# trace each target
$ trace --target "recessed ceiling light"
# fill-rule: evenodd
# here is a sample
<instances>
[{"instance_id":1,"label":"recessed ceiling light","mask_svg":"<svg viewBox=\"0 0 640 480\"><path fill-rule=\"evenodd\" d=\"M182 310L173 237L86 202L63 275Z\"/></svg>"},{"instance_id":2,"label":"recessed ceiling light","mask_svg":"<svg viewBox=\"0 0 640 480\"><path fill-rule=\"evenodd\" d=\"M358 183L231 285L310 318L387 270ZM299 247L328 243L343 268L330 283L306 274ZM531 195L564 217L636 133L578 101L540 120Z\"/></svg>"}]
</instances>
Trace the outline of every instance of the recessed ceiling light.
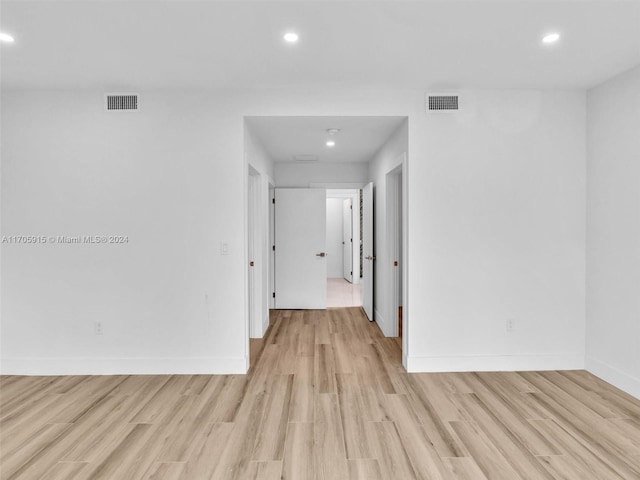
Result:
<instances>
[{"instance_id":1,"label":"recessed ceiling light","mask_svg":"<svg viewBox=\"0 0 640 480\"><path fill-rule=\"evenodd\" d=\"M326 142L326 146L329 147L334 147L335 145L335 141L331 140L329 140Z\"/></svg>"},{"instance_id":2,"label":"recessed ceiling light","mask_svg":"<svg viewBox=\"0 0 640 480\"><path fill-rule=\"evenodd\" d=\"M291 43L296 43L299 39L299 35L293 32L287 32L283 37L286 42Z\"/></svg>"},{"instance_id":3,"label":"recessed ceiling light","mask_svg":"<svg viewBox=\"0 0 640 480\"><path fill-rule=\"evenodd\" d=\"M552 44L556 42L560 39L560 34L558 33L551 33L546 35L542 38L542 42L545 44Z\"/></svg>"},{"instance_id":4,"label":"recessed ceiling light","mask_svg":"<svg viewBox=\"0 0 640 480\"><path fill-rule=\"evenodd\" d=\"M13 36L10 35L6 33L0 32L0 41L8 43L12 43L15 41Z\"/></svg>"},{"instance_id":5,"label":"recessed ceiling light","mask_svg":"<svg viewBox=\"0 0 640 480\"><path fill-rule=\"evenodd\" d=\"M331 128L326 130L328 134L332 136L338 134L340 131L340 129L336 128Z\"/></svg>"}]
</instances>

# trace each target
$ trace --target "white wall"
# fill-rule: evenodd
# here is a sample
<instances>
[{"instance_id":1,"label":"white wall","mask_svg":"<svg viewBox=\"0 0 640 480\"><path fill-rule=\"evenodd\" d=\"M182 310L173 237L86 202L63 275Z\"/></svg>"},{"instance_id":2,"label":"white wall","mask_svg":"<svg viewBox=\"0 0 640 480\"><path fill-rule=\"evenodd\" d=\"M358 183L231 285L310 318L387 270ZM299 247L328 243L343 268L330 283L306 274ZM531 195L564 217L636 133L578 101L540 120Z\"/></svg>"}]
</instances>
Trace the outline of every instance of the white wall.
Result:
<instances>
[{"instance_id":1,"label":"white wall","mask_svg":"<svg viewBox=\"0 0 640 480\"><path fill-rule=\"evenodd\" d=\"M246 158L247 162L268 179L275 180L275 164L253 131L251 125L245 121L244 124L244 142Z\"/></svg>"},{"instance_id":2,"label":"white wall","mask_svg":"<svg viewBox=\"0 0 640 480\"><path fill-rule=\"evenodd\" d=\"M326 251L328 255L327 260L327 277L332 278L343 278L343 272L343 205L344 199L340 198L327 198L326 219Z\"/></svg>"},{"instance_id":3,"label":"white wall","mask_svg":"<svg viewBox=\"0 0 640 480\"><path fill-rule=\"evenodd\" d=\"M588 189L587 246L587 368L597 375L640 398L640 158L640 66L603 84L588 92L588 160L587 167Z\"/></svg>"},{"instance_id":4,"label":"white wall","mask_svg":"<svg viewBox=\"0 0 640 480\"><path fill-rule=\"evenodd\" d=\"M222 99L184 92L144 92L145 108L137 113L105 114L101 105L102 91L2 92L2 226L4 235L127 235L128 243L120 245L2 245L2 368L4 372L33 374L118 373L244 372L246 368L245 277L246 272L244 235L246 167L244 163L242 117L219 114ZM94 321L103 322L103 335L94 335ZM220 255L221 242L229 243L229 255Z\"/></svg>"},{"instance_id":5,"label":"white wall","mask_svg":"<svg viewBox=\"0 0 640 480\"><path fill-rule=\"evenodd\" d=\"M304 187L309 187L311 183L364 183L368 182L368 164L365 162L341 163L335 162L331 163L327 162L309 163L275 162L275 178L277 187L281 188Z\"/></svg>"},{"instance_id":6,"label":"white wall","mask_svg":"<svg viewBox=\"0 0 640 480\"><path fill-rule=\"evenodd\" d=\"M483 91L466 93L464 111L457 115L437 114L429 116L420 127L423 143L410 147L409 178L409 370L567 369L584 367L585 323L585 96L584 92ZM515 331L506 333L506 320L515 319ZM415 151L424 148L424 156Z\"/></svg>"},{"instance_id":7,"label":"white wall","mask_svg":"<svg viewBox=\"0 0 640 480\"><path fill-rule=\"evenodd\" d=\"M392 301L388 287L388 281L392 278L393 272L392 263L395 259L388 241L389 234L386 222L386 174L400 166L403 159L403 154L408 153L408 122L405 121L391 136L375 156L370 163L370 176L374 184L374 215L375 219L374 242L376 260L374 266L374 313L376 321L385 335L390 336L396 335L395 326L398 317L390 318L390 302Z\"/></svg>"},{"instance_id":8,"label":"white wall","mask_svg":"<svg viewBox=\"0 0 640 480\"><path fill-rule=\"evenodd\" d=\"M2 218L3 234L124 234L132 240L124 246L2 246L2 369L4 373L193 372L225 373L246 371L247 360L245 229L246 167L243 158L243 115L400 115L409 117L408 238L408 287L409 343L405 353L410 370L453 370L463 368L580 368L584 354L585 96L576 92L469 91L466 111L457 115L426 115L423 91L405 90L323 88L221 91L144 91L144 110L136 114L107 115L102 110L102 91L2 91ZM504 326L507 317L517 318L516 332L507 336ZM104 336L93 335L93 320L104 321ZM220 255L219 243L229 242L230 255Z\"/></svg>"}]
</instances>

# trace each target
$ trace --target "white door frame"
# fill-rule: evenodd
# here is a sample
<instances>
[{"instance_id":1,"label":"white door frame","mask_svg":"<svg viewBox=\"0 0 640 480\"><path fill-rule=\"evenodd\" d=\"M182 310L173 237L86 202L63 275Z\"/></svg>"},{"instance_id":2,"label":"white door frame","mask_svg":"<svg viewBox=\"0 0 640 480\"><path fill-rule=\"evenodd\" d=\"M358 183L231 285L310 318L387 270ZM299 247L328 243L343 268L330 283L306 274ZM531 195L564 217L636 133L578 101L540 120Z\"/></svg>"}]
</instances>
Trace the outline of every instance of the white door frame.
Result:
<instances>
[{"instance_id":1,"label":"white door frame","mask_svg":"<svg viewBox=\"0 0 640 480\"><path fill-rule=\"evenodd\" d=\"M407 249L408 251L407 192L407 153L402 153L394 162L394 166L388 170L385 176L385 211L386 247L383 261L385 266L383 270L385 295L387 302L386 314L392 323L391 331L393 336L398 336L397 308L401 299L403 308L402 321L403 337L402 341L403 357L403 363L406 367L407 338L408 334L407 294L408 276ZM399 280L392 262L398 258L397 254L399 247L397 234L402 231L402 258L399 259L402 273L402 292L399 292L398 284ZM398 189L401 185L403 198L399 198ZM402 218L398 217L400 209L402 211ZM402 185L398 184L401 179ZM399 199L402 204L400 208Z\"/></svg>"},{"instance_id":2,"label":"white door frame","mask_svg":"<svg viewBox=\"0 0 640 480\"><path fill-rule=\"evenodd\" d=\"M342 266L343 278L353 284L354 282L354 248L355 238L354 225L353 198L347 198L342 200L342 222L343 226L342 239L342 245L343 259Z\"/></svg>"},{"instance_id":3,"label":"white door frame","mask_svg":"<svg viewBox=\"0 0 640 480\"><path fill-rule=\"evenodd\" d=\"M408 180L409 176L408 165L408 156L406 152L399 157L399 163L402 168L402 180L403 184L402 205L403 218L402 223L403 249L402 248L403 276L403 293L402 291L403 317L402 362L404 367L407 368L407 359L409 351L408 344L408 340L410 332L410 326L408 320L409 305L408 296L408 278L409 266L407 261L408 255L408 218L409 214L408 203ZM368 182L364 183L358 182L349 183L331 182L310 182L308 187L312 188L316 187L331 189L362 189ZM245 305L245 332L246 346L245 350L246 354L247 370L249 369L249 329L248 300L248 273L245 277L245 287L246 296ZM245 208L245 255L248 251L248 219L247 208ZM248 201L248 177L247 170L248 164L245 152L245 201ZM268 232L266 236L268 242L270 241ZM398 322L394 321L396 331ZM392 170L398 165L394 165ZM270 244L268 248L272 248Z\"/></svg>"},{"instance_id":4,"label":"white door frame","mask_svg":"<svg viewBox=\"0 0 640 480\"><path fill-rule=\"evenodd\" d=\"M369 182L362 190L363 220L362 245L363 257L362 302L363 310L367 318L371 321L377 320L376 310L376 306L379 302L375 295L376 284L377 256L376 252L379 248L376 243L375 216L376 211L375 204L375 187L373 182Z\"/></svg>"},{"instance_id":5,"label":"white door frame","mask_svg":"<svg viewBox=\"0 0 640 480\"><path fill-rule=\"evenodd\" d=\"M275 247L275 182L269 178L268 191L268 212L268 248L269 266L267 292L268 305L269 309L275 309Z\"/></svg>"},{"instance_id":6,"label":"white door frame","mask_svg":"<svg viewBox=\"0 0 640 480\"><path fill-rule=\"evenodd\" d=\"M247 272L247 287L249 334L250 338L262 338L263 308L263 296L262 279L264 267L262 259L262 227L261 222L262 176L252 165L248 164L247 169L247 260L246 264Z\"/></svg>"}]
</instances>

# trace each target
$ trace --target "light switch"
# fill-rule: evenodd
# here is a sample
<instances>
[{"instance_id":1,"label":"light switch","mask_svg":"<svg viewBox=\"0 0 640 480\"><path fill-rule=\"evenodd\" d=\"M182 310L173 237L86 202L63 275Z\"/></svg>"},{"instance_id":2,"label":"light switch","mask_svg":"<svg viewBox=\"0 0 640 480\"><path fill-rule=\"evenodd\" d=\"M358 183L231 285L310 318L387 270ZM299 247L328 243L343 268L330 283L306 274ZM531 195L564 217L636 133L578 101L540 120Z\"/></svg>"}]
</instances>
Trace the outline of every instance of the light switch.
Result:
<instances>
[{"instance_id":1,"label":"light switch","mask_svg":"<svg viewBox=\"0 0 640 480\"><path fill-rule=\"evenodd\" d=\"M229 248L228 243L224 242L222 243L220 243L220 254L223 255L228 255L229 253Z\"/></svg>"}]
</instances>

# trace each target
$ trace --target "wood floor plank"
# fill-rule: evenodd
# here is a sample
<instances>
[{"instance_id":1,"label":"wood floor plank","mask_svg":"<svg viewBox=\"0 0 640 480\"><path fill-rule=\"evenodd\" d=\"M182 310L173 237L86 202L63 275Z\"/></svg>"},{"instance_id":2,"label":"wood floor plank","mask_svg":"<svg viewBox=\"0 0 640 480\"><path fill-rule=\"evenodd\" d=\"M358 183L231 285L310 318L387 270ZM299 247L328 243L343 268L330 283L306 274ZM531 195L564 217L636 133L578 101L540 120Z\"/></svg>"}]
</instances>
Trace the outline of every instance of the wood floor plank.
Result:
<instances>
[{"instance_id":1,"label":"wood floor plank","mask_svg":"<svg viewBox=\"0 0 640 480\"><path fill-rule=\"evenodd\" d=\"M167 409L172 407L174 403L178 401L180 393L185 388L189 378L188 376L172 375L152 397L138 411L130 420L131 423L155 423L164 413Z\"/></svg>"},{"instance_id":2,"label":"wood floor plank","mask_svg":"<svg viewBox=\"0 0 640 480\"><path fill-rule=\"evenodd\" d=\"M91 472L88 478L93 479L134 478L128 474L129 471L137 469L138 465L137 459L139 454L144 448L151 436L153 430L152 425L146 424L135 424L122 438L116 445L114 449L110 451L103 458L99 458L95 464L90 464L89 468Z\"/></svg>"},{"instance_id":3,"label":"wood floor plank","mask_svg":"<svg viewBox=\"0 0 640 480\"><path fill-rule=\"evenodd\" d=\"M469 412L475 423L496 449L519 474L525 480L554 480L552 475L537 461L535 457L518 438L493 412L477 395L473 394L458 394L456 398L460 401L464 409Z\"/></svg>"},{"instance_id":4,"label":"wood floor plank","mask_svg":"<svg viewBox=\"0 0 640 480\"><path fill-rule=\"evenodd\" d=\"M340 480L348 477L344 436L337 394L319 394L316 398L314 433L314 452L316 459L316 468L325 480L335 479Z\"/></svg>"},{"instance_id":5,"label":"wood floor plank","mask_svg":"<svg viewBox=\"0 0 640 480\"><path fill-rule=\"evenodd\" d=\"M296 364L296 371L293 378L293 382L291 400L291 404L289 414L289 422L313 422L314 418L314 357L303 355L298 358Z\"/></svg>"},{"instance_id":6,"label":"wood floor plank","mask_svg":"<svg viewBox=\"0 0 640 480\"><path fill-rule=\"evenodd\" d=\"M574 480L577 478L583 479L594 478L594 471L589 468L586 464L582 463L572 456L568 455L562 456L543 456L537 457L541 465L557 480ZM617 479L621 478L618 475L609 473L607 477L596 477L598 478Z\"/></svg>"},{"instance_id":7,"label":"wood floor plank","mask_svg":"<svg viewBox=\"0 0 640 480\"><path fill-rule=\"evenodd\" d=\"M410 461L417 478L423 479L446 480L446 469L434 446L430 442L423 426L417 422L417 418L410 401L406 395L389 395L388 400L396 428L404 449Z\"/></svg>"},{"instance_id":8,"label":"wood floor plank","mask_svg":"<svg viewBox=\"0 0 640 480\"><path fill-rule=\"evenodd\" d=\"M294 375L278 375L273 378L273 387L265 402L264 412L259 424L254 444L252 456L253 461L283 460L284 447L290 408Z\"/></svg>"},{"instance_id":9,"label":"wood floor plank","mask_svg":"<svg viewBox=\"0 0 640 480\"><path fill-rule=\"evenodd\" d=\"M243 375L222 376L220 382L215 388L205 387L199 396L201 405L198 416L193 420L198 423L209 423L230 422L234 421L242 403L249 386L247 377Z\"/></svg>"},{"instance_id":10,"label":"wood floor plank","mask_svg":"<svg viewBox=\"0 0 640 480\"><path fill-rule=\"evenodd\" d=\"M48 480L78 480L86 478L87 463L81 462L58 462L42 476Z\"/></svg>"},{"instance_id":11,"label":"wood floor plank","mask_svg":"<svg viewBox=\"0 0 640 480\"><path fill-rule=\"evenodd\" d=\"M416 377L408 377L407 382L409 389L408 395L411 401L418 418L424 427L428 437L441 457L454 457L467 456L468 452L458 440L448 423L443 418L432 402L435 398L430 389L425 389L424 385L419 383ZM460 415L456 413L454 419L459 419Z\"/></svg>"},{"instance_id":12,"label":"wood floor plank","mask_svg":"<svg viewBox=\"0 0 640 480\"><path fill-rule=\"evenodd\" d=\"M556 447L550 441L531 426L527 419L520 415L517 407L514 406L514 401L510 398L505 398L492 392L484 383L478 381L477 376L471 375L467 377L468 382L477 393L475 394L487 411L492 413L499 412L499 416L495 421L503 424L532 455L559 455L560 453ZM520 398L523 394L516 394Z\"/></svg>"},{"instance_id":13,"label":"wood floor plank","mask_svg":"<svg viewBox=\"0 0 640 480\"><path fill-rule=\"evenodd\" d=\"M535 393L539 391L520 376L506 372L499 375L483 372L473 374L477 382L498 398L521 418L528 419L547 419L553 416L530 397L527 393Z\"/></svg>"},{"instance_id":14,"label":"wood floor plank","mask_svg":"<svg viewBox=\"0 0 640 480\"><path fill-rule=\"evenodd\" d=\"M598 400L597 396L575 383L570 379L556 372L551 371L549 372L540 372L539 375L556 386L559 389L563 391L569 396L577 399L588 408L603 418L620 418L621 415L609 406L608 404Z\"/></svg>"},{"instance_id":15,"label":"wood floor plank","mask_svg":"<svg viewBox=\"0 0 640 480\"><path fill-rule=\"evenodd\" d=\"M329 344L328 345L322 344L317 346L315 356L315 382L318 387L318 393L337 393L336 381L335 377L336 371L334 354L333 349L333 345Z\"/></svg>"},{"instance_id":16,"label":"wood floor plank","mask_svg":"<svg viewBox=\"0 0 640 480\"><path fill-rule=\"evenodd\" d=\"M317 313L316 319L317 323L315 326L315 334L314 339L316 345L331 345L331 338L329 325L327 321L325 321L325 313Z\"/></svg>"},{"instance_id":17,"label":"wood floor plank","mask_svg":"<svg viewBox=\"0 0 640 480\"><path fill-rule=\"evenodd\" d=\"M158 455L157 461L167 463L184 463L197 456L208 436L213 425L201 423L183 423L172 425L172 433ZM231 426L233 424L222 424Z\"/></svg>"},{"instance_id":18,"label":"wood floor plank","mask_svg":"<svg viewBox=\"0 0 640 480\"><path fill-rule=\"evenodd\" d=\"M335 372L341 374L350 373L354 373L354 360L355 356L353 351L350 348L350 342L348 342L347 337L345 333L334 333L330 336L333 347L335 363Z\"/></svg>"},{"instance_id":19,"label":"wood floor plank","mask_svg":"<svg viewBox=\"0 0 640 480\"><path fill-rule=\"evenodd\" d=\"M314 442L314 424L311 422L306 423L296 422L288 425L282 471L282 479L287 480L314 480L316 471L315 465Z\"/></svg>"},{"instance_id":20,"label":"wood floor plank","mask_svg":"<svg viewBox=\"0 0 640 480\"><path fill-rule=\"evenodd\" d=\"M0 470L3 478L10 478L18 473L44 450L65 432L71 428L71 425L65 424L45 424L36 429L32 430L29 437L23 439L19 444L3 446L1 453L0 466Z\"/></svg>"},{"instance_id":21,"label":"wood floor plank","mask_svg":"<svg viewBox=\"0 0 640 480\"><path fill-rule=\"evenodd\" d=\"M552 412L557 419L585 441L590 443L603 457L609 457L618 470L622 473L640 478L640 466L629 460L631 455L638 454L637 447L622 434L609 426L605 420L578 400L574 399L538 374L534 372L524 372L520 374L544 390L544 393L533 393L528 395L533 397L548 410Z\"/></svg>"},{"instance_id":22,"label":"wood floor plank","mask_svg":"<svg viewBox=\"0 0 640 480\"><path fill-rule=\"evenodd\" d=\"M314 325L305 323L301 328L298 346L298 351L297 353L299 357L313 357L315 353L315 334L316 328Z\"/></svg>"},{"instance_id":23,"label":"wood floor plank","mask_svg":"<svg viewBox=\"0 0 640 480\"><path fill-rule=\"evenodd\" d=\"M338 398L342 423L342 428L344 437L346 458L351 459L362 459L373 458L374 452L367 433L366 424L368 422L362 413L362 409L357 395L352 393L340 393Z\"/></svg>"},{"instance_id":24,"label":"wood floor plank","mask_svg":"<svg viewBox=\"0 0 640 480\"><path fill-rule=\"evenodd\" d=\"M253 400L253 406L250 410L246 419L238 420L232 424L225 424L233 427L231 434L225 439L222 454L217 457L214 465L215 469L211 478L218 480L242 480L250 467L253 452L260 422L264 412L265 394L257 394ZM203 467L214 462L203 457L202 463ZM220 441L213 442L217 449ZM204 455L209 455L204 448Z\"/></svg>"},{"instance_id":25,"label":"wood floor plank","mask_svg":"<svg viewBox=\"0 0 640 480\"><path fill-rule=\"evenodd\" d=\"M249 480L280 480L282 477L282 473L283 461L262 461L260 462L250 462L246 473L244 479Z\"/></svg>"},{"instance_id":26,"label":"wood floor plank","mask_svg":"<svg viewBox=\"0 0 640 480\"><path fill-rule=\"evenodd\" d=\"M621 417L633 419L640 422L640 407L637 401L634 401L626 395L621 394L621 392L610 390L598 391L593 393L601 402L605 402L609 407L617 412Z\"/></svg>"},{"instance_id":27,"label":"wood floor plank","mask_svg":"<svg viewBox=\"0 0 640 480\"><path fill-rule=\"evenodd\" d=\"M366 425L370 433L370 437L373 443L379 465L384 479L401 479L412 480L418 478L402 442L395 423L393 422L370 422Z\"/></svg>"},{"instance_id":28,"label":"wood floor plank","mask_svg":"<svg viewBox=\"0 0 640 480\"><path fill-rule=\"evenodd\" d=\"M384 480L378 461L375 459L348 459L349 480Z\"/></svg>"},{"instance_id":29,"label":"wood floor plank","mask_svg":"<svg viewBox=\"0 0 640 480\"><path fill-rule=\"evenodd\" d=\"M214 478L214 473L218 474L218 478L239 478L227 474L237 472L233 467L237 465L230 460L231 454L230 448L237 447L243 443L237 439L237 433L241 426L230 423L215 423L208 426L201 439L197 442L197 446L189 456L185 466L183 477L186 479L194 478L201 478L205 479ZM235 432L236 438L234 442L231 441ZM243 446L246 451L246 445Z\"/></svg>"},{"instance_id":30,"label":"wood floor plank","mask_svg":"<svg viewBox=\"0 0 640 480\"><path fill-rule=\"evenodd\" d=\"M467 422L453 421L451 424L453 429L469 451L473 459L485 476L492 480L522 480L522 478L514 468L509 463L492 442L483 435L475 425Z\"/></svg>"},{"instance_id":31,"label":"wood floor plank","mask_svg":"<svg viewBox=\"0 0 640 480\"><path fill-rule=\"evenodd\" d=\"M443 462L449 472L448 478L452 480L489 480L478 466L476 462L471 458L467 457L451 457L449 458L444 458Z\"/></svg>"},{"instance_id":32,"label":"wood floor plank","mask_svg":"<svg viewBox=\"0 0 640 480\"><path fill-rule=\"evenodd\" d=\"M157 463L153 464L142 480L182 480L186 467L186 463L182 462L172 462L170 463Z\"/></svg>"},{"instance_id":33,"label":"wood floor plank","mask_svg":"<svg viewBox=\"0 0 640 480\"><path fill-rule=\"evenodd\" d=\"M640 446L640 421L635 419L627 418L623 418L619 419L610 419L608 423L616 428L620 434L626 436L630 442L637 446ZM632 454L635 455L640 455L640 454Z\"/></svg>"},{"instance_id":34,"label":"wood floor plank","mask_svg":"<svg viewBox=\"0 0 640 480\"><path fill-rule=\"evenodd\" d=\"M564 471L562 470L570 469L575 478L597 478L608 479L633 478L625 475L624 473L620 474L616 466L611 464L607 458L599 455L597 451L590 446L574 436L554 420L531 420L532 425L537 428L544 434L552 438L557 442L564 454L564 458L573 458L577 460L579 467L574 465L572 469L570 460L563 461L560 465L555 465L546 457L541 457L541 461L543 465L550 469L553 475L556 470Z\"/></svg>"}]
</instances>

